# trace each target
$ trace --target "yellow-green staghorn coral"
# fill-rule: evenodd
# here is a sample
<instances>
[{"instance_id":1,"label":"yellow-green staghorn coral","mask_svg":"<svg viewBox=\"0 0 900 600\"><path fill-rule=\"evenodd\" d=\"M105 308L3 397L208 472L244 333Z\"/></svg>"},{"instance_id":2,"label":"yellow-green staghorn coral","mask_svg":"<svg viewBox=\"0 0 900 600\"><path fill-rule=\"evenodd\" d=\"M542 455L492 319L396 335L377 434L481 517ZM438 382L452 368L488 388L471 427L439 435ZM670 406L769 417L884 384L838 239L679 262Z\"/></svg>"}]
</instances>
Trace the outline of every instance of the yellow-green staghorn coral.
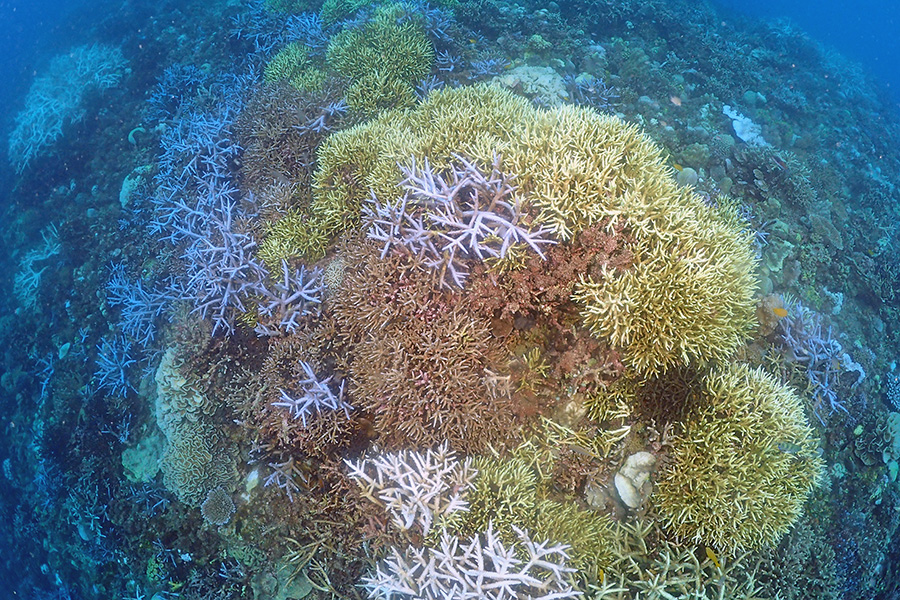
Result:
<instances>
[{"instance_id":1,"label":"yellow-green staghorn coral","mask_svg":"<svg viewBox=\"0 0 900 600\"><path fill-rule=\"evenodd\" d=\"M606 514L582 508L570 498L554 497L551 481L544 478L530 459L540 459L534 453L545 454L534 440L523 444L510 455L505 457L479 456L474 463L477 474L467 494L469 510L455 514L445 523L450 530L467 536L486 531L489 526L511 541L515 539L514 527L527 530L535 537L569 545L570 563L589 579L595 579L599 571L611 565L614 553L614 537L612 520ZM544 461L539 468L553 468Z\"/></svg>"},{"instance_id":2,"label":"yellow-green staghorn coral","mask_svg":"<svg viewBox=\"0 0 900 600\"><path fill-rule=\"evenodd\" d=\"M316 67L310 58L306 47L296 42L288 45L278 52L275 56L266 66L264 70L264 80L267 84L283 80L295 88L302 91L321 91L327 78L325 72Z\"/></svg>"},{"instance_id":3,"label":"yellow-green staghorn coral","mask_svg":"<svg viewBox=\"0 0 900 600\"><path fill-rule=\"evenodd\" d=\"M367 116L372 116L387 108L411 106L415 101L414 85L429 73L434 62L434 48L419 25L409 20L398 21L395 5L387 5L378 9L375 19L359 28L346 29L335 35L329 44L327 52L327 64L341 75L351 80L346 99L350 108Z\"/></svg>"},{"instance_id":4,"label":"yellow-green staghorn coral","mask_svg":"<svg viewBox=\"0 0 900 600\"><path fill-rule=\"evenodd\" d=\"M623 350L627 363L643 374L654 375L678 365L704 366L727 359L748 337L754 326L755 260L748 238L734 216L703 204L699 197L661 185L660 194L638 212L644 214L627 220L634 230L633 261L631 268L623 270L604 269L601 277L583 277L574 297L583 305L584 320L592 331ZM626 194L626 213L631 210Z\"/></svg>"},{"instance_id":5,"label":"yellow-green staghorn coral","mask_svg":"<svg viewBox=\"0 0 900 600\"><path fill-rule=\"evenodd\" d=\"M800 515L805 501L822 474L823 462L817 452L818 444L804 414L801 399L790 389L762 370L739 364L734 364L710 373L703 384L704 402L686 417L682 431L673 442L673 451L660 472L657 491L653 498L666 529L682 539L711 545L731 552L776 543Z\"/></svg>"},{"instance_id":6,"label":"yellow-green staghorn coral","mask_svg":"<svg viewBox=\"0 0 900 600\"><path fill-rule=\"evenodd\" d=\"M626 363L642 374L655 375L677 365L703 366L726 359L742 344L754 325L755 259L749 240L733 209L707 206L697 194L676 186L657 149L636 127L589 109L564 106L549 111L535 108L522 98L488 84L435 92L413 110L389 110L368 122L330 136L320 148L310 215L303 223L316 223L316 236L327 238L358 222L363 201L373 196L388 201L400 195L400 164L427 159L436 170L446 169L458 154L482 164L491 164L495 154L500 156L500 169L514 178L519 197L535 217L536 224L548 227L562 242L596 223L625 228L633 266L583 275L574 297L582 305L584 322L593 333L621 350ZM274 250L309 246L300 230L281 233L272 231L262 246L263 253L284 256Z\"/></svg>"}]
</instances>

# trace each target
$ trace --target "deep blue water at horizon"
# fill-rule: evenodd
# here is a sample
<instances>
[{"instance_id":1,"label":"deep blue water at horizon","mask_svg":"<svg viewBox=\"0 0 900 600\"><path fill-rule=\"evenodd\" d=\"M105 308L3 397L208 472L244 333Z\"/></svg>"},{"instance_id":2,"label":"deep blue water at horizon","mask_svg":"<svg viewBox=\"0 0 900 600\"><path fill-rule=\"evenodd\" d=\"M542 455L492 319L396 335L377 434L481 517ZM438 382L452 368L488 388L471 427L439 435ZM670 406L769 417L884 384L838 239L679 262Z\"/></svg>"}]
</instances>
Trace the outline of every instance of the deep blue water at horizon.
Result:
<instances>
[{"instance_id":1,"label":"deep blue water at horizon","mask_svg":"<svg viewBox=\"0 0 900 600\"><path fill-rule=\"evenodd\" d=\"M844 0L712 0L719 6L766 20L785 18L818 41L837 50L850 59L861 64L870 74L874 75L900 106L900 2L896 0L855 0L851 3Z\"/></svg>"},{"instance_id":2,"label":"deep blue water at horizon","mask_svg":"<svg viewBox=\"0 0 900 600\"><path fill-rule=\"evenodd\" d=\"M0 0L0 80L3 84L0 88L0 102L7 106L9 101L13 102L14 113L20 107L36 70L40 65L58 52L60 47L85 43L85 40L79 40L74 23L67 18L80 6L86 6L89 2L50 0Z\"/></svg>"}]
</instances>

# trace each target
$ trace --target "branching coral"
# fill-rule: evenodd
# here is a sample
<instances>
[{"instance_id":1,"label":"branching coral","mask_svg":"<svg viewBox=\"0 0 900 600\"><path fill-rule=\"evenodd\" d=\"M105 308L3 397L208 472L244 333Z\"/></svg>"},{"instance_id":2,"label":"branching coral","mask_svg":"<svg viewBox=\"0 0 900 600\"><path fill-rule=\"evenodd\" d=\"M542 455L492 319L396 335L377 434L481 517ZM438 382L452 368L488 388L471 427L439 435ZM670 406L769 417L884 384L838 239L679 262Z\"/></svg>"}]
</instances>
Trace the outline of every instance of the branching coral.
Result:
<instances>
[{"instance_id":1,"label":"branching coral","mask_svg":"<svg viewBox=\"0 0 900 600\"><path fill-rule=\"evenodd\" d=\"M156 321L168 307L170 299L165 294L153 289L146 289L141 279L130 280L127 276L123 265L117 263L112 269L110 280L107 285L107 300L110 305L120 307L121 315L120 326L123 332L145 347L154 339L156 332Z\"/></svg>"},{"instance_id":2,"label":"branching coral","mask_svg":"<svg viewBox=\"0 0 900 600\"><path fill-rule=\"evenodd\" d=\"M57 228L53 223L41 230L42 244L38 247L25 253L20 260L19 269L14 278L14 294L24 308L33 309L37 303L37 293L41 283L43 273L49 268L49 264L39 268L35 267L35 263L46 261L52 257L58 255L62 249Z\"/></svg>"},{"instance_id":3,"label":"branching coral","mask_svg":"<svg viewBox=\"0 0 900 600\"><path fill-rule=\"evenodd\" d=\"M359 28L347 28L332 38L327 51L327 62L335 71L351 80L347 95L348 104L353 109L367 115L374 115L382 109L393 106L409 106L416 99L412 85L425 77L431 69L434 59L434 48L418 25L410 21L398 21L395 17L393 8L389 5L378 9L373 20Z\"/></svg>"},{"instance_id":4,"label":"branching coral","mask_svg":"<svg viewBox=\"0 0 900 600\"><path fill-rule=\"evenodd\" d=\"M775 543L797 519L809 494L821 476L824 463L817 453L817 442L803 412L802 401L795 393L761 370L742 365L733 365L709 374L703 385L704 402L687 417L681 434L674 440L672 454L660 473L657 493L653 496L666 528L682 539L701 542L732 551Z\"/></svg>"},{"instance_id":5,"label":"branching coral","mask_svg":"<svg viewBox=\"0 0 900 600\"><path fill-rule=\"evenodd\" d=\"M279 390L281 397L279 401L272 403L273 406L287 409L293 419L301 419L304 428L307 427L307 418L319 413L327 411L343 411L345 416L349 420L352 407L344 401L344 383L340 385L338 393L334 393L328 385L331 377L319 380L311 366L306 361L299 361L305 376L298 382L303 391L300 395L290 394L283 389Z\"/></svg>"},{"instance_id":6,"label":"branching coral","mask_svg":"<svg viewBox=\"0 0 900 600\"><path fill-rule=\"evenodd\" d=\"M518 541L512 545L505 542L490 527L481 535L476 535L466 542L444 531L437 548L424 549L412 547L403 552L393 549L389 558L381 563L374 574L362 578L371 598L391 599L396 597L427 600L442 600L448 598L483 598L487 600L503 600L513 598L529 598L535 600L549 600L579 597L580 593L574 590L568 579L574 570L566 564L567 557L565 545L555 545L548 541L537 543L524 531L517 529Z\"/></svg>"},{"instance_id":7,"label":"branching coral","mask_svg":"<svg viewBox=\"0 0 900 600\"><path fill-rule=\"evenodd\" d=\"M702 373L689 368L680 367L671 369L661 374L649 377L641 377L633 371L629 371L611 385L595 394L590 395L584 402L588 417L597 422L602 422L617 418L621 418L662 427L679 423L702 401Z\"/></svg>"},{"instance_id":8,"label":"branching coral","mask_svg":"<svg viewBox=\"0 0 900 600\"><path fill-rule=\"evenodd\" d=\"M277 454L301 452L305 455L320 458L349 443L358 425L358 411L352 410L345 394L346 381L341 376L341 372L330 371L332 375L322 376L325 371L322 365L331 361L330 357L325 357L316 348L315 330L304 330L298 334L272 339L258 376L256 387L260 390L242 411L246 424L258 433L261 443L270 447ZM287 459L277 458L282 462Z\"/></svg>"},{"instance_id":9,"label":"branching coral","mask_svg":"<svg viewBox=\"0 0 900 600\"><path fill-rule=\"evenodd\" d=\"M97 349L97 368L95 377L98 387L108 389L111 394L125 396L129 390L134 390L134 386L129 381L129 369L137 362L130 355L132 343L123 336L105 336Z\"/></svg>"},{"instance_id":10,"label":"branching coral","mask_svg":"<svg viewBox=\"0 0 900 600\"><path fill-rule=\"evenodd\" d=\"M612 522L607 515L582 508L569 499L550 499L553 486L552 474L540 470L552 469L553 458L532 443L525 443L507 457L479 456L474 463L477 473L467 494L470 509L447 521L448 529L465 537L494 528L503 540L514 541L517 527L526 530L536 537L566 544L571 563L586 578L596 577L598 570L608 566L612 559ZM554 446L551 454L558 454L560 449Z\"/></svg>"},{"instance_id":11,"label":"branching coral","mask_svg":"<svg viewBox=\"0 0 900 600\"><path fill-rule=\"evenodd\" d=\"M311 194L311 180L315 165L315 151L326 135L341 125L345 119L346 107L337 92L329 87L320 92L300 91L282 81L265 86L252 96L235 123L235 131L243 149L240 171L243 184L256 196L264 216L274 217L288 209L307 206ZM289 194L278 194L275 186L289 187ZM266 258L266 263L275 268L281 261ZM282 195L288 196L280 201Z\"/></svg>"},{"instance_id":12,"label":"branching coral","mask_svg":"<svg viewBox=\"0 0 900 600\"><path fill-rule=\"evenodd\" d=\"M757 576L764 594L769 597L787 600L799 600L812 597L824 600L836 600L842 597L844 589L837 573L834 549L828 540L822 521L805 514L784 538L777 547L761 549L758 553L758 567Z\"/></svg>"},{"instance_id":13,"label":"branching coral","mask_svg":"<svg viewBox=\"0 0 900 600\"><path fill-rule=\"evenodd\" d=\"M310 57L308 48L300 42L294 42L284 47L266 66L264 73L264 81L269 84L284 81L297 90L303 92L322 92L328 80L328 76L324 71L317 67Z\"/></svg>"},{"instance_id":14,"label":"branching coral","mask_svg":"<svg viewBox=\"0 0 900 600\"><path fill-rule=\"evenodd\" d=\"M507 140L519 122L533 110L526 101L500 89L487 86L473 86L433 93L412 112L389 111L365 123L329 137L322 146L319 156L319 167L315 176L314 197L311 212L328 234L333 234L357 223L364 202L373 195L380 199L396 198L403 192L399 187L402 177L397 162L407 163L411 157L420 162L427 156L433 168L444 170L455 153L485 164L491 164L494 152L503 152L503 140Z\"/></svg>"},{"instance_id":15,"label":"branching coral","mask_svg":"<svg viewBox=\"0 0 900 600\"><path fill-rule=\"evenodd\" d=\"M349 476L360 485L362 496L387 510L394 525L402 531L407 531L415 527L423 535L428 535L436 521L461 511L467 511L466 492L477 472L472 466L471 459L458 460L445 442L436 450L427 450L423 452L405 451L389 454L381 454L355 461L345 460L350 469Z\"/></svg>"},{"instance_id":16,"label":"branching coral","mask_svg":"<svg viewBox=\"0 0 900 600\"><path fill-rule=\"evenodd\" d=\"M827 414L841 412L848 415L849 411L838 396L838 391L842 374L852 374L855 378L849 389L854 390L865 379L866 374L861 365L852 360L849 354L844 351L840 342L832 336L830 326L826 329L821 315L811 310L799 302L788 300L787 315L779 321L775 334L775 342L789 363L795 363L803 366L812 396L814 413L819 420L824 423L823 413Z\"/></svg>"},{"instance_id":17,"label":"branching coral","mask_svg":"<svg viewBox=\"0 0 900 600\"><path fill-rule=\"evenodd\" d=\"M746 551L735 555L718 554L718 565L700 548L679 545L667 539L651 521L640 519L631 523L615 525L615 560L597 582L591 582L586 586L585 597L591 600L670 600L677 598L732 600L758 600L761 587L755 578L753 560Z\"/></svg>"},{"instance_id":18,"label":"branching coral","mask_svg":"<svg viewBox=\"0 0 900 600\"><path fill-rule=\"evenodd\" d=\"M634 259L629 269L620 271L606 269L598 279L584 278L575 296L584 306L585 321L592 330L623 350L627 363L644 373L652 375L679 364L702 366L728 358L745 340L754 326L755 261L748 238L733 215L724 215L716 209L702 204L698 197L671 189L670 201L662 200L658 207L666 206L666 215L657 221L649 216L656 210L647 205L643 224L631 221L637 241L633 248Z\"/></svg>"},{"instance_id":19,"label":"branching coral","mask_svg":"<svg viewBox=\"0 0 900 600\"><path fill-rule=\"evenodd\" d=\"M471 316L463 299L434 288L430 275L419 268L407 257L392 254L381 260L377 248L367 242L349 250L343 257L346 266L341 288L335 292L330 302L341 342L345 346L351 383L348 389L358 410L372 415L381 443L388 447L412 444L429 446L447 440L453 449L470 452L505 439L514 432L516 417L509 395L492 393L489 377L505 373L505 353L500 342L491 336L489 322Z\"/></svg>"},{"instance_id":20,"label":"branching coral","mask_svg":"<svg viewBox=\"0 0 900 600\"><path fill-rule=\"evenodd\" d=\"M294 333L300 326L300 320L308 315L317 315L322 301L322 272L317 269L308 270L303 266L298 270L290 270L287 263L282 261L282 279L268 286L264 285L257 286L255 290L259 299L257 307L257 325L255 329L258 335L269 336Z\"/></svg>"},{"instance_id":21,"label":"branching coral","mask_svg":"<svg viewBox=\"0 0 900 600\"><path fill-rule=\"evenodd\" d=\"M474 260L505 261L515 249L527 247L544 259L542 247L556 243L547 237L547 231L541 228L533 230L529 227L509 178L499 171L500 156L495 156L491 173L486 176L478 167L461 157L456 157L462 166L454 165L447 178L435 172L426 159L420 170L414 162L410 168L403 167L405 194L393 202L383 202L376 198L372 198L372 206L364 209L365 220L368 224L368 237L383 244L382 259L392 247L403 247L423 261L426 266L437 272L441 285L462 287L468 270L468 263Z\"/></svg>"}]
</instances>

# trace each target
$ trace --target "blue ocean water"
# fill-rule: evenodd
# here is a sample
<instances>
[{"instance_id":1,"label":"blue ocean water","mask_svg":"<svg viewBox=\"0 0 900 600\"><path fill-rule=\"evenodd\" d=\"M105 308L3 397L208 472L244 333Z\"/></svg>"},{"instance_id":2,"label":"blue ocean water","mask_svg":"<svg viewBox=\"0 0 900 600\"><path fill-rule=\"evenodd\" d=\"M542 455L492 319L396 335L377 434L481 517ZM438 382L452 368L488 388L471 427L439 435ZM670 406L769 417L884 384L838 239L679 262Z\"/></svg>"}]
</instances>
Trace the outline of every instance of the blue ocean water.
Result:
<instances>
[{"instance_id":1,"label":"blue ocean water","mask_svg":"<svg viewBox=\"0 0 900 600\"><path fill-rule=\"evenodd\" d=\"M78 12L80 6L79 2L63 3L45 0L35 2L7 1L0 3L0 22L2 26L0 33L0 50L4 59L1 66L4 85L1 91L3 103L13 102L18 99L26 92L37 67L37 61L46 59L49 52L63 49L77 39L73 26L67 22L72 14Z\"/></svg>"},{"instance_id":2,"label":"blue ocean water","mask_svg":"<svg viewBox=\"0 0 900 600\"><path fill-rule=\"evenodd\" d=\"M473 598L584 598L595 600L675 597L882 600L900 600L900 130L897 20L889 2L753 3L676 0L192 0L56 2L0 2L0 487L0 598L174 600L446 598L454 586Z\"/></svg>"},{"instance_id":3,"label":"blue ocean water","mask_svg":"<svg viewBox=\"0 0 900 600\"><path fill-rule=\"evenodd\" d=\"M825 0L818 2L799 0L745 2L740 0L716 0L720 6L744 14L765 19L787 19L816 39L832 47L861 64L881 81L896 101L900 103L900 68L896 59L900 54L900 10L893 0L860 0L856 2L846 2L839 0Z\"/></svg>"}]
</instances>

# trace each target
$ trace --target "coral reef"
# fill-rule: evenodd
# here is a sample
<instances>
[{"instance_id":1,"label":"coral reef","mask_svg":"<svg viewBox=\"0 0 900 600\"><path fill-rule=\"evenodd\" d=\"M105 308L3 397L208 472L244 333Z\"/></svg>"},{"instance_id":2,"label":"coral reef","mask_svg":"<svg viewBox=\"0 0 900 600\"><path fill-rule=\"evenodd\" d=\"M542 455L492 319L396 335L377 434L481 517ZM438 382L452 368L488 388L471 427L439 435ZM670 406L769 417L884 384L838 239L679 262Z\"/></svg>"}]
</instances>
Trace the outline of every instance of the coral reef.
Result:
<instances>
[{"instance_id":1,"label":"coral reef","mask_svg":"<svg viewBox=\"0 0 900 600\"><path fill-rule=\"evenodd\" d=\"M8 155L17 172L22 173L34 159L44 153L63 133L65 128L84 118L86 109L84 105L86 96L95 90L100 91L117 86L122 79L127 62L121 50L113 47L95 44L75 47L51 60L46 72L35 79L25 99L25 107L15 116L16 126L9 136Z\"/></svg>"},{"instance_id":2,"label":"coral reef","mask_svg":"<svg viewBox=\"0 0 900 600\"><path fill-rule=\"evenodd\" d=\"M8 273L0 355L4 436L0 436L1 534L0 578L17 597L223 600L305 598L718 598L891 598L898 586L900 402L896 206L900 119L856 68L786 24L751 22L687 0L403 2L252 0L248 2L161 4L151 20L141 8L69 21L73 35L108 42L54 57L50 45L35 52L36 71L20 115L8 114L10 163L0 175L7 211L0 233ZM10 78L10 94L29 85Z\"/></svg>"},{"instance_id":3,"label":"coral reef","mask_svg":"<svg viewBox=\"0 0 900 600\"><path fill-rule=\"evenodd\" d=\"M686 417L682 432L676 436L669 461L660 471L657 491L653 497L666 528L681 539L704 543L732 552L776 543L800 515L808 495L822 477L824 464L817 451L818 443L806 420L800 398L792 391L761 370L735 364L708 374L703 383L704 402Z\"/></svg>"},{"instance_id":4,"label":"coral reef","mask_svg":"<svg viewBox=\"0 0 900 600\"><path fill-rule=\"evenodd\" d=\"M584 305L585 322L598 334L624 349L628 361L650 374L681 362L705 364L728 357L745 339L753 327L754 262L748 239L735 215L703 204L699 197L675 186L660 160L658 151L632 127L589 110L564 107L551 111L538 111L489 85L433 93L416 111L402 115L387 115L333 137L322 148L311 213L337 225L337 215L355 215L370 194L379 199L396 197L400 175L389 175L396 167L386 158L408 155L422 161L421 148L428 148L431 169L442 169L452 151L484 161L487 149L503 147L502 170L517 174L516 184L525 204L536 211L535 224L548 226L561 240L567 240L582 229L614 216L634 235L632 266L621 272L604 271L597 281L586 277L575 294ZM441 125L447 117L472 123L464 133ZM665 206L665 219L657 218Z\"/></svg>"}]
</instances>

